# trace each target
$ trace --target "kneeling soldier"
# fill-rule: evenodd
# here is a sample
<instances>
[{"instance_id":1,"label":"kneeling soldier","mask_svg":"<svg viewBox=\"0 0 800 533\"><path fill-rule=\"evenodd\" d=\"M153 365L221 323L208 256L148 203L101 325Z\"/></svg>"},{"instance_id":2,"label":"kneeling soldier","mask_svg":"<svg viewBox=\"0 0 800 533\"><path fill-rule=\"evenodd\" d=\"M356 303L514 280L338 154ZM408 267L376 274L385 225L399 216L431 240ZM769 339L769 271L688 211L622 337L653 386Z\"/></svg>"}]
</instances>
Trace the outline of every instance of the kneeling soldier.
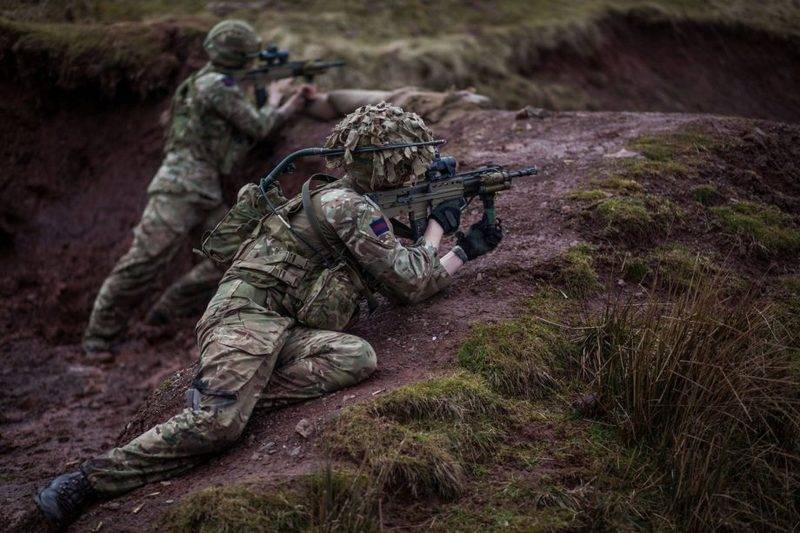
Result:
<instances>
[{"instance_id":1,"label":"kneeling soldier","mask_svg":"<svg viewBox=\"0 0 800 533\"><path fill-rule=\"evenodd\" d=\"M402 302L420 302L451 283L451 275L466 261L494 249L503 237L499 227L478 223L458 239L460 243L440 259L436 256L442 235L455 233L460 222L460 202L439 205L432 215L423 239L408 247L397 240L385 215L364 193L398 187L423 175L435 152L429 145L374 153L348 153L335 163L343 166L345 176L312 191L306 183L301 194L261 217L255 217L249 236L236 246L229 267L196 330L200 352L200 371L187 395L190 404L183 411L126 444L84 463L78 471L60 476L36 496L36 503L48 519L60 525L71 523L90 500L122 494L144 484L176 476L238 440L257 402L273 407L318 397L367 379L376 367L376 353L366 340L342 332L358 318L360 301L375 291ZM418 116L387 104L361 107L338 124L326 143L330 146L358 147L433 140L430 130ZM253 184L242 189L232 213L266 205ZM209 254L225 262L223 246Z\"/></svg>"}]
</instances>

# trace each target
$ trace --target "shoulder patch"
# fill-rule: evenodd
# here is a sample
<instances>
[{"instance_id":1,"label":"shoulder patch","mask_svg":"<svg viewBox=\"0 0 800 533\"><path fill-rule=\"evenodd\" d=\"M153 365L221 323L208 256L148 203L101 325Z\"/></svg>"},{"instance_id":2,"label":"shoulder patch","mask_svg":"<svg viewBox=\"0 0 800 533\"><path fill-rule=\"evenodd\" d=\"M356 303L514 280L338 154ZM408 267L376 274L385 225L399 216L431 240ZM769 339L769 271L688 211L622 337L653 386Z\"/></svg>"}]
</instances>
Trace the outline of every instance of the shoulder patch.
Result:
<instances>
[{"instance_id":1,"label":"shoulder patch","mask_svg":"<svg viewBox=\"0 0 800 533\"><path fill-rule=\"evenodd\" d=\"M375 235L379 237L389 231L389 227L387 221L382 217L380 217L375 219L370 223L370 227Z\"/></svg>"},{"instance_id":2,"label":"shoulder patch","mask_svg":"<svg viewBox=\"0 0 800 533\"><path fill-rule=\"evenodd\" d=\"M229 76L224 76L221 81L226 87L231 87L235 85L235 80L233 77L228 75Z\"/></svg>"}]
</instances>

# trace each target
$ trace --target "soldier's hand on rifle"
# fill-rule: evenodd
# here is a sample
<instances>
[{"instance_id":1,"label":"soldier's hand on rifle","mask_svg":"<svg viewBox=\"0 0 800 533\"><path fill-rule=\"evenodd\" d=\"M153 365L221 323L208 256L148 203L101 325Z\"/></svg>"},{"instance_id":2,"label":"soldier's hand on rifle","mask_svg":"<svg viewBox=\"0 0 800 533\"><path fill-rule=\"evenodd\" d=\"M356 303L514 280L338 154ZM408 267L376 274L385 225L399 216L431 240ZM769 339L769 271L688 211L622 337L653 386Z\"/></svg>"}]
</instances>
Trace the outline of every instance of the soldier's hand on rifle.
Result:
<instances>
[{"instance_id":1,"label":"soldier's hand on rifle","mask_svg":"<svg viewBox=\"0 0 800 533\"><path fill-rule=\"evenodd\" d=\"M503 236L502 228L499 221L493 224L490 224L484 219L471 225L469 230L466 235L461 232L457 233L457 245L461 247L469 261L478 257L493 251L501 241Z\"/></svg>"},{"instance_id":2,"label":"soldier's hand on rifle","mask_svg":"<svg viewBox=\"0 0 800 533\"><path fill-rule=\"evenodd\" d=\"M269 84L268 89L269 98L268 105L274 108L279 106L284 94L288 92L292 82L292 78L286 78L274 81Z\"/></svg>"},{"instance_id":3,"label":"soldier's hand on rifle","mask_svg":"<svg viewBox=\"0 0 800 533\"><path fill-rule=\"evenodd\" d=\"M308 91L307 84L298 88L281 107L281 112L287 115L291 115L301 110L305 105L307 100L304 94Z\"/></svg>"},{"instance_id":4,"label":"soldier's hand on rifle","mask_svg":"<svg viewBox=\"0 0 800 533\"><path fill-rule=\"evenodd\" d=\"M439 223L443 230L445 235L451 235L457 231L460 224L461 212L467 202L462 198L458 198L441 203L435 207L431 213L430 218Z\"/></svg>"}]
</instances>

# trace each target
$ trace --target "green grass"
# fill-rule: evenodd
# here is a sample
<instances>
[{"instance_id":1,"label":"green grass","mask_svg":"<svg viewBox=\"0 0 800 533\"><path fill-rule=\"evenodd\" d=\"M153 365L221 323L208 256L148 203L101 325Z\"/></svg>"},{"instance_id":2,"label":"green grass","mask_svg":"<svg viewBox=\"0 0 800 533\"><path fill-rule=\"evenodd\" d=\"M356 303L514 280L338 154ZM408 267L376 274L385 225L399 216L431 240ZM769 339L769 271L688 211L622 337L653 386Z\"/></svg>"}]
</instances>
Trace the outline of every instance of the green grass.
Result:
<instances>
[{"instance_id":1,"label":"green grass","mask_svg":"<svg viewBox=\"0 0 800 533\"><path fill-rule=\"evenodd\" d=\"M60 89L97 88L104 94L113 96L121 85L143 98L158 90L162 92L170 87L179 65L164 61L164 53L174 53L153 25L125 22L110 25L12 21L0 18L0 47L14 49L20 76L55 82ZM185 22L180 29L186 38L200 44L205 28L202 24Z\"/></svg>"},{"instance_id":2,"label":"green grass","mask_svg":"<svg viewBox=\"0 0 800 533\"><path fill-rule=\"evenodd\" d=\"M557 305L552 297L543 295L528 302L528 312L517 319L494 324L477 324L472 327L469 337L463 343L458 353L458 363L461 367L484 377L494 390L509 396L532 399L547 398L558 386L556 378L570 358L571 345L563 329L545 321L556 313Z\"/></svg>"},{"instance_id":3,"label":"green grass","mask_svg":"<svg viewBox=\"0 0 800 533\"><path fill-rule=\"evenodd\" d=\"M296 479L280 487L260 487L256 485L238 484L211 487L191 494L180 500L161 517L159 529L177 532L208 533L242 531L280 532L291 531L379 531L379 512L377 506L377 497L367 478L342 470L335 471L328 465L319 471Z\"/></svg>"},{"instance_id":4,"label":"green grass","mask_svg":"<svg viewBox=\"0 0 800 533\"><path fill-rule=\"evenodd\" d=\"M582 215L590 232L597 237L617 241L623 241L630 245L635 245L643 242L647 242L656 237L662 237L668 235L673 225L681 219L683 213L676 205L666 198L656 195L640 195L636 196L612 197L601 201L584 209Z\"/></svg>"},{"instance_id":5,"label":"green grass","mask_svg":"<svg viewBox=\"0 0 800 533\"><path fill-rule=\"evenodd\" d=\"M626 179L619 176L613 176L603 179L594 179L590 180L590 185L602 189L625 192L643 192L644 188L642 184L632 179Z\"/></svg>"},{"instance_id":6,"label":"green grass","mask_svg":"<svg viewBox=\"0 0 800 533\"><path fill-rule=\"evenodd\" d=\"M699 280L721 273L721 269L714 263L711 257L691 250L681 245L673 244L657 248L647 256L652 267L652 271L659 285L667 290L678 291L690 290Z\"/></svg>"},{"instance_id":7,"label":"green grass","mask_svg":"<svg viewBox=\"0 0 800 533\"><path fill-rule=\"evenodd\" d=\"M710 184L708 185L701 185L694 187L691 191L693 199L699 203L706 206L711 205L720 198L720 194L716 187Z\"/></svg>"},{"instance_id":8,"label":"green grass","mask_svg":"<svg viewBox=\"0 0 800 533\"><path fill-rule=\"evenodd\" d=\"M747 250L753 250L759 255L767 257L783 256L787 255L793 256L800 252L800 232L792 217L773 206L748 202L740 202L711 208L721 227L728 235L732 239Z\"/></svg>"},{"instance_id":9,"label":"green grass","mask_svg":"<svg viewBox=\"0 0 800 533\"><path fill-rule=\"evenodd\" d=\"M468 470L491 454L506 436L513 421L509 406L474 375L461 373L403 387L373 402L356 406L344 411L324 434L334 454L365 465L381 490L413 498L436 497L452 501L462 493Z\"/></svg>"},{"instance_id":10,"label":"green grass","mask_svg":"<svg viewBox=\"0 0 800 533\"><path fill-rule=\"evenodd\" d=\"M582 242L568 250L557 260L557 272L554 279L564 286L569 295L577 297L588 296L602 287L595 266L594 254L597 252L597 248Z\"/></svg>"}]
</instances>

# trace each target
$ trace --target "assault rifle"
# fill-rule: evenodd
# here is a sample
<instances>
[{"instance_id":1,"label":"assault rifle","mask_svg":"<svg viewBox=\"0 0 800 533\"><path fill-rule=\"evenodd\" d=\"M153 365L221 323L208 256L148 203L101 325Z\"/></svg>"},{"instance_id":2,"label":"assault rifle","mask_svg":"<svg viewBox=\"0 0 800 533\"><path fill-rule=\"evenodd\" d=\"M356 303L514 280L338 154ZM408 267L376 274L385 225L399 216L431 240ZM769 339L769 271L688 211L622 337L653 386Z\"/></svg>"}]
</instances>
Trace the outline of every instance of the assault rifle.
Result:
<instances>
[{"instance_id":1,"label":"assault rifle","mask_svg":"<svg viewBox=\"0 0 800 533\"><path fill-rule=\"evenodd\" d=\"M293 61L289 61L289 51L281 50L276 45L271 45L257 54L260 65L256 68L248 71L238 77L239 79L253 82L255 87L256 103L259 108L265 104L268 96L265 84L280 79L296 77L303 77L307 82L311 82L315 76L323 73L332 68L337 68L345 66L345 61L341 60L324 61L319 59Z\"/></svg>"},{"instance_id":2,"label":"assault rifle","mask_svg":"<svg viewBox=\"0 0 800 533\"><path fill-rule=\"evenodd\" d=\"M515 178L533 175L539 173L537 167L530 167L515 171L506 171L503 166L491 164L469 172L456 173L456 160L451 156L441 157L437 156L425 173L425 178L422 182L403 188L372 192L367 194L391 220L395 234L399 236L416 240L424 234L430 213L437 205L458 198L464 199L464 208L476 197L480 197L484 208L484 219L490 224L496 223L495 204L495 193L510 189ZM409 227L399 221L396 216L408 214Z\"/></svg>"},{"instance_id":3,"label":"assault rifle","mask_svg":"<svg viewBox=\"0 0 800 533\"><path fill-rule=\"evenodd\" d=\"M416 240L424 234L430 212L441 203L455 199L464 199L464 209L476 196L481 198L484 208L484 218L490 225L496 222L494 202L496 193L511 188L513 179L537 174L538 168L530 167L515 171L508 171L499 165L488 165L472 171L461 173L456 172L457 161L451 156L438 156L438 147L446 143L443 139L434 141L358 147L351 150L352 153L365 153L419 146L437 146L437 156L426 171L424 181L411 186L384 191L377 191L366 194L391 220L395 235ZM259 186L261 193L273 212L277 213L268 196L268 190L282 173L293 169L293 162L296 158L311 156L341 156L345 154L345 148L305 148L289 154L273 169L260 180ZM402 223L396 217L408 214L409 226ZM289 227L288 222L283 223Z\"/></svg>"}]
</instances>

